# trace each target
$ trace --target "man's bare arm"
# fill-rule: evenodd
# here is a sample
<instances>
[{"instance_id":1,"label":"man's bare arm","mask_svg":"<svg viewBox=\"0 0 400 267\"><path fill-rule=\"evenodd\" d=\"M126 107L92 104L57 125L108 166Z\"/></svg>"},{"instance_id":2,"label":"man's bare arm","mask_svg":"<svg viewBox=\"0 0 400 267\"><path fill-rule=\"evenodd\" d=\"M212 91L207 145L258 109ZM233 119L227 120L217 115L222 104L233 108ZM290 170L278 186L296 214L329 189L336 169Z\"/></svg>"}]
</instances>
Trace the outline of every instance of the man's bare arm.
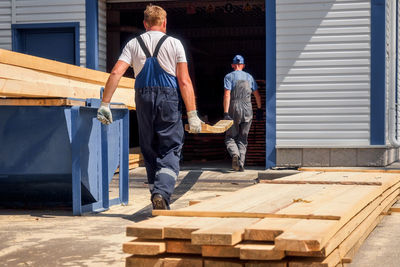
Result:
<instances>
[{"instance_id":1,"label":"man's bare arm","mask_svg":"<svg viewBox=\"0 0 400 267\"><path fill-rule=\"evenodd\" d=\"M196 104L194 91L193 86L191 79L189 75L187 63L185 62L177 63L176 71L176 74L178 81L182 98L186 107L187 112L193 111L196 110Z\"/></svg>"},{"instance_id":2,"label":"man's bare arm","mask_svg":"<svg viewBox=\"0 0 400 267\"><path fill-rule=\"evenodd\" d=\"M258 90L254 91L253 90L253 94L254 94L257 106L257 108L258 108L260 109L262 105L261 101L261 97Z\"/></svg>"},{"instance_id":3,"label":"man's bare arm","mask_svg":"<svg viewBox=\"0 0 400 267\"><path fill-rule=\"evenodd\" d=\"M229 90L225 88L223 101L223 105L224 113L228 113L230 104L230 100L231 90Z\"/></svg>"},{"instance_id":4,"label":"man's bare arm","mask_svg":"<svg viewBox=\"0 0 400 267\"><path fill-rule=\"evenodd\" d=\"M128 68L129 64L123 61L120 60L119 59L113 68L109 77L106 83L103 95L103 97L102 101L106 103L109 103L116 89L121 78Z\"/></svg>"}]
</instances>

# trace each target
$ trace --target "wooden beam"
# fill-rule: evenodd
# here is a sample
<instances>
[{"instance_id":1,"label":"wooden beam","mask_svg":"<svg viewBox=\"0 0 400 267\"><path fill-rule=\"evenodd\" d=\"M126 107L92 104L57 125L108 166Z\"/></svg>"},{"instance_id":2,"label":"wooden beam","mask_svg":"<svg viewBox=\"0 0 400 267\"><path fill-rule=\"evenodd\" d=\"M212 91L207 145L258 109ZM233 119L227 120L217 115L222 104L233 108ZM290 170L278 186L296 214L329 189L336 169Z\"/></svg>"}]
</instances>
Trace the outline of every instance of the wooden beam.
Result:
<instances>
[{"instance_id":1,"label":"wooden beam","mask_svg":"<svg viewBox=\"0 0 400 267\"><path fill-rule=\"evenodd\" d=\"M200 133L214 133L212 134L222 133L226 132L233 124L233 121L231 120L221 120L212 126L207 124L202 124L202 128ZM187 123L185 126L185 130L189 132L189 126Z\"/></svg>"},{"instance_id":2,"label":"wooden beam","mask_svg":"<svg viewBox=\"0 0 400 267\"><path fill-rule=\"evenodd\" d=\"M136 240L129 242L123 243L123 252L128 254L137 255L157 255L166 252L166 243L163 241L149 241L137 239Z\"/></svg>"},{"instance_id":3,"label":"wooden beam","mask_svg":"<svg viewBox=\"0 0 400 267\"><path fill-rule=\"evenodd\" d=\"M301 171L322 172L356 172L375 173L400 173L400 170L392 169L355 169L329 168L316 168L306 167L302 167L297 170Z\"/></svg>"},{"instance_id":4,"label":"wooden beam","mask_svg":"<svg viewBox=\"0 0 400 267\"><path fill-rule=\"evenodd\" d=\"M104 86L109 76L109 73L107 73L77 66L56 61L38 57L24 54L2 49L0 49L0 63L17 66L49 73L56 74L63 77L71 78L82 81L96 84ZM119 83L119 87L134 89L134 79L122 77Z\"/></svg>"},{"instance_id":5,"label":"wooden beam","mask_svg":"<svg viewBox=\"0 0 400 267\"><path fill-rule=\"evenodd\" d=\"M245 227L246 227L258 221L258 219L250 218L231 218L223 220L219 223L217 223L208 227L205 227L196 231L192 232L191 237L192 244L201 245L234 245L242 241Z\"/></svg>"},{"instance_id":6,"label":"wooden beam","mask_svg":"<svg viewBox=\"0 0 400 267\"><path fill-rule=\"evenodd\" d=\"M373 185L378 186L383 184L380 182L369 182L349 181L307 181L284 180L280 180L276 179L278 180L260 180L260 183L275 184L329 184L348 185Z\"/></svg>"}]
</instances>

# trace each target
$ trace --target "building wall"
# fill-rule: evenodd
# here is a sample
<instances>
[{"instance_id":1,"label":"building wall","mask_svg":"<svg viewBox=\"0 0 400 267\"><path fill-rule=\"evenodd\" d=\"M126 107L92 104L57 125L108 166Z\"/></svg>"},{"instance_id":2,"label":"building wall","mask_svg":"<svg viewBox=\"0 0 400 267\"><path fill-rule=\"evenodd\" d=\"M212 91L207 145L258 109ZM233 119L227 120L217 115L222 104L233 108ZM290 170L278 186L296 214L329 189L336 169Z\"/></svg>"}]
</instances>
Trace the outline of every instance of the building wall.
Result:
<instances>
[{"instance_id":1,"label":"building wall","mask_svg":"<svg viewBox=\"0 0 400 267\"><path fill-rule=\"evenodd\" d=\"M301 147L314 146L343 147L366 146L370 145L370 57L371 49L370 45L371 7L370 0L355 1L341 0L276 0L276 47L277 51L276 98L277 111L276 122L276 139L277 147Z\"/></svg>"},{"instance_id":2,"label":"building wall","mask_svg":"<svg viewBox=\"0 0 400 267\"><path fill-rule=\"evenodd\" d=\"M11 50L12 48L11 24L46 23L79 22L80 28L79 44L80 48L80 66L86 67L86 27L85 0L8 0L0 2L0 48ZM105 71L106 67L106 5L105 0L99 0L98 6L99 12L99 70Z\"/></svg>"}]
</instances>

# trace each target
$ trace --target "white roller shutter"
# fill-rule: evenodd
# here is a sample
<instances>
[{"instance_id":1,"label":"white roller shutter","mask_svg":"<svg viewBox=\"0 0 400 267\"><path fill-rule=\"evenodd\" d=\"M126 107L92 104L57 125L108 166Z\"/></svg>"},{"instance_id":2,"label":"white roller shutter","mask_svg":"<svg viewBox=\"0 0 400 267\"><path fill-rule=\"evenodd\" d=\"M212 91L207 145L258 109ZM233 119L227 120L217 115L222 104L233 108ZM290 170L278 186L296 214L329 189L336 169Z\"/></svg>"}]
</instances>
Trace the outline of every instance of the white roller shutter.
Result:
<instances>
[{"instance_id":1,"label":"white roller shutter","mask_svg":"<svg viewBox=\"0 0 400 267\"><path fill-rule=\"evenodd\" d=\"M352 146L369 145L370 127L370 12L371 6L369 0L356 1L342 0L276 0L276 10L277 88L277 147L291 146Z\"/></svg>"}]
</instances>

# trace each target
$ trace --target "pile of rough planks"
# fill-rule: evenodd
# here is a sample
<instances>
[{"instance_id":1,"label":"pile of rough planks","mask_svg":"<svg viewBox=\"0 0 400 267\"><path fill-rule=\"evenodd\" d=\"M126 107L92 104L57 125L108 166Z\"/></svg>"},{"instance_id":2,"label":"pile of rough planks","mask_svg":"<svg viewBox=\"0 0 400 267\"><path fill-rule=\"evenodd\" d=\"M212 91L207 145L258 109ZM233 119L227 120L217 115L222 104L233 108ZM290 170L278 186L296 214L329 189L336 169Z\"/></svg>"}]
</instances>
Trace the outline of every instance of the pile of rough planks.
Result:
<instances>
[{"instance_id":1,"label":"pile of rough planks","mask_svg":"<svg viewBox=\"0 0 400 267\"><path fill-rule=\"evenodd\" d=\"M100 88L104 87L109 75L108 73L89 69L42 58L0 49L0 97L19 97L48 98L57 98L55 97L84 99L91 98L100 98ZM122 78L116 91L112 98L112 102L117 103L124 103L129 109L135 109L134 94L134 79Z\"/></svg>"},{"instance_id":2,"label":"pile of rough planks","mask_svg":"<svg viewBox=\"0 0 400 267\"><path fill-rule=\"evenodd\" d=\"M123 252L133 255L126 258L126 266L204 266L208 267L225 266L251 267L260 266L340 266L351 261L352 256L394 203L398 200L400 187L400 174L383 173L341 172L304 172L278 179L262 181L258 184L177 210L154 210L153 214L158 216L127 226L127 235L133 237L133 241L123 244Z\"/></svg>"}]
</instances>

